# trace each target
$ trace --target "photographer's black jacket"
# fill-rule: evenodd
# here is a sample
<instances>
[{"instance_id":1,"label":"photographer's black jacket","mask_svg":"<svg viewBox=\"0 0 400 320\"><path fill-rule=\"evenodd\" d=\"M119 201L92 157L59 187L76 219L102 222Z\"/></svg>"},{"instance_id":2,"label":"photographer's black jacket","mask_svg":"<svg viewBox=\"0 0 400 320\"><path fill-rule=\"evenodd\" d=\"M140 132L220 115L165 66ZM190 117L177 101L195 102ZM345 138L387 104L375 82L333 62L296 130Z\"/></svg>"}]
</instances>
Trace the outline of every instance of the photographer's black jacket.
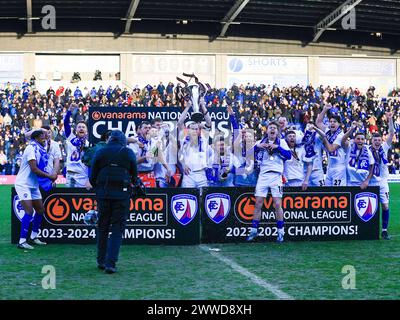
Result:
<instances>
[{"instance_id":1,"label":"photographer's black jacket","mask_svg":"<svg viewBox=\"0 0 400 320\"><path fill-rule=\"evenodd\" d=\"M136 157L133 151L126 147L126 140L121 139L121 141L114 137L114 140L110 139L107 145L97 151L96 152L92 161L92 168L90 176L90 182L95 189L97 198L104 199L125 199L130 197L132 189L131 184L137 177L137 168Z\"/></svg>"}]
</instances>

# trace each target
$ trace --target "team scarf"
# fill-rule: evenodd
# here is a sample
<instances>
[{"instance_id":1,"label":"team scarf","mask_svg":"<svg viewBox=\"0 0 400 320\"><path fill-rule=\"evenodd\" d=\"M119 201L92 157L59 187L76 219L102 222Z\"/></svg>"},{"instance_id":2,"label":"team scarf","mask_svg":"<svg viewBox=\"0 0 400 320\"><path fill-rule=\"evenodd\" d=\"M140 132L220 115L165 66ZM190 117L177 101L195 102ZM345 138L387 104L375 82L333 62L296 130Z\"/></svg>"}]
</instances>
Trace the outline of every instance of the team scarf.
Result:
<instances>
[{"instance_id":1,"label":"team scarf","mask_svg":"<svg viewBox=\"0 0 400 320\"><path fill-rule=\"evenodd\" d=\"M351 144L350 156L349 165L357 170L359 169L364 170L369 170L369 164L370 166L369 159L368 148L365 144L360 151L358 156L357 157L357 152L358 148L356 143Z\"/></svg>"},{"instance_id":2,"label":"team scarf","mask_svg":"<svg viewBox=\"0 0 400 320\"><path fill-rule=\"evenodd\" d=\"M230 165L230 157L229 153L227 156L224 152L224 154L220 154L219 157L213 157L214 159L212 166L212 168L207 168L206 171L206 175L208 180L210 181L217 182L221 180L220 174ZM215 161L219 159L219 161Z\"/></svg>"},{"instance_id":3,"label":"team scarf","mask_svg":"<svg viewBox=\"0 0 400 320\"><path fill-rule=\"evenodd\" d=\"M139 142L143 144L143 148L141 148L141 155L140 155L141 157L145 156L148 150L149 145L150 141L145 139L142 135L139 134L137 137L139 141Z\"/></svg>"},{"instance_id":4,"label":"team scarf","mask_svg":"<svg viewBox=\"0 0 400 320\"><path fill-rule=\"evenodd\" d=\"M257 161L257 162L259 165L262 161L263 160L264 152L266 152L266 150L260 148L256 148L256 153L255 157ZM260 143L260 144L268 142L268 135L262 139ZM275 144L279 146L280 146L280 139L277 137L274 143ZM274 151L270 154L272 155L274 152Z\"/></svg>"},{"instance_id":5,"label":"team scarf","mask_svg":"<svg viewBox=\"0 0 400 320\"><path fill-rule=\"evenodd\" d=\"M76 159L81 159L82 157L83 148L84 148L87 142L87 140L86 136L85 136L81 138L79 137L75 137L70 140L71 144L75 147L78 152L78 158Z\"/></svg>"},{"instance_id":6,"label":"team scarf","mask_svg":"<svg viewBox=\"0 0 400 320\"><path fill-rule=\"evenodd\" d=\"M315 156L316 154L314 147L315 143L316 132L314 130L314 132L307 130L306 130L303 137L301 144L302 146L303 144L306 153L305 156L307 158L311 158Z\"/></svg>"},{"instance_id":7,"label":"team scarf","mask_svg":"<svg viewBox=\"0 0 400 320\"><path fill-rule=\"evenodd\" d=\"M47 173L46 168L48 164L49 158L46 148L33 139L30 144L34 147L36 157L37 167L42 171ZM52 188L52 182L49 178L38 176L37 177L37 178L39 185L43 190L48 191Z\"/></svg>"},{"instance_id":8,"label":"team scarf","mask_svg":"<svg viewBox=\"0 0 400 320\"><path fill-rule=\"evenodd\" d=\"M378 150L374 149L372 145L370 147L370 151L372 152L375 162L373 171L375 176L379 177L381 172L380 171L380 163L382 160L382 163L386 165L388 162L386 155L382 146L380 146Z\"/></svg>"},{"instance_id":9,"label":"team scarf","mask_svg":"<svg viewBox=\"0 0 400 320\"><path fill-rule=\"evenodd\" d=\"M332 132L332 130L328 130L326 133L326 137L329 143L332 144L338 136L342 131L343 130L339 127L335 132Z\"/></svg>"}]
</instances>

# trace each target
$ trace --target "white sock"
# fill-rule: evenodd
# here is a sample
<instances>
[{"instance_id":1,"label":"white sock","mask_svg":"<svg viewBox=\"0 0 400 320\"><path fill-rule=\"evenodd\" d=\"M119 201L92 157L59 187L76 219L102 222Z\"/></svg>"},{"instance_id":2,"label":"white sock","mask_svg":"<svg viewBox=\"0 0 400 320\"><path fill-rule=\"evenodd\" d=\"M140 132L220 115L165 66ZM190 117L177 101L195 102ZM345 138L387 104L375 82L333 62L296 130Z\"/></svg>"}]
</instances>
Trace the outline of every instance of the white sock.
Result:
<instances>
[{"instance_id":1,"label":"white sock","mask_svg":"<svg viewBox=\"0 0 400 320\"><path fill-rule=\"evenodd\" d=\"M30 237L31 239L35 239L37 237L38 233L37 232L33 232L32 230Z\"/></svg>"},{"instance_id":2,"label":"white sock","mask_svg":"<svg viewBox=\"0 0 400 320\"><path fill-rule=\"evenodd\" d=\"M20 238L19 243L20 244L24 243L25 241L26 243L26 238Z\"/></svg>"}]
</instances>

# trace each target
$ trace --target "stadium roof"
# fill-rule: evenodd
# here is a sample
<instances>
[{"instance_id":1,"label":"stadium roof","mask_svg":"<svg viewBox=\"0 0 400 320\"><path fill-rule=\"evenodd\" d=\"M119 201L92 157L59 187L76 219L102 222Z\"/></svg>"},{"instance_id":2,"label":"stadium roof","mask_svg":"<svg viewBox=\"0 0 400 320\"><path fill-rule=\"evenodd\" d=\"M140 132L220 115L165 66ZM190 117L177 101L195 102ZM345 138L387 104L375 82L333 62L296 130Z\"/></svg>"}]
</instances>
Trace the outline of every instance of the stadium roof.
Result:
<instances>
[{"instance_id":1,"label":"stadium roof","mask_svg":"<svg viewBox=\"0 0 400 320\"><path fill-rule=\"evenodd\" d=\"M212 41L218 38L235 37L299 40L304 46L314 41L346 44L350 46L372 46L390 48L395 52L400 46L400 0L220 0L46 0L0 0L0 32L15 32L21 36L27 33L54 32L112 32L117 37L123 34L150 33L172 37L183 34L206 35ZM49 12L41 10L47 5L52 5L56 10L56 30L44 30L41 26L43 17ZM343 4L355 7L356 30L345 30L342 25L343 17L347 22L351 22L351 13L342 12Z\"/></svg>"}]
</instances>

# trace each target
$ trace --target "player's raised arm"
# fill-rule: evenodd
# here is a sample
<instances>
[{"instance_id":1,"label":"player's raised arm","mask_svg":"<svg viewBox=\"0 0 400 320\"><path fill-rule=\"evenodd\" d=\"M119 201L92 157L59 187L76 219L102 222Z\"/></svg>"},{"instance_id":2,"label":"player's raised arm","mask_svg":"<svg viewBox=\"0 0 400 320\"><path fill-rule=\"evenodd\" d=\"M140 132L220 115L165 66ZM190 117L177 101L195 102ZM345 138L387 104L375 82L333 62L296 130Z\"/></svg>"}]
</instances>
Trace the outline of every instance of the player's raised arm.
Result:
<instances>
[{"instance_id":1,"label":"player's raised arm","mask_svg":"<svg viewBox=\"0 0 400 320\"><path fill-rule=\"evenodd\" d=\"M327 138L325 133L319 128L315 126L310 127L315 130L321 137L324 145L328 151L329 152L333 152L337 150L337 149L341 147L341 146L337 144L333 144L329 143L328 139Z\"/></svg>"},{"instance_id":2,"label":"player's raised arm","mask_svg":"<svg viewBox=\"0 0 400 320\"><path fill-rule=\"evenodd\" d=\"M325 131L326 129L326 127L323 122L324 118L327 113L332 107L333 106L329 104L325 104L325 105L322 110L318 115L316 121L316 125L320 130Z\"/></svg>"},{"instance_id":3,"label":"player's raised arm","mask_svg":"<svg viewBox=\"0 0 400 320\"><path fill-rule=\"evenodd\" d=\"M212 129L211 128L211 123L212 125L210 114L209 116L209 111L207 110L205 101L204 97L201 97L200 100L200 106L206 122L205 127L208 130Z\"/></svg>"},{"instance_id":4,"label":"player's raised arm","mask_svg":"<svg viewBox=\"0 0 400 320\"><path fill-rule=\"evenodd\" d=\"M349 146L349 142L348 140L351 136L357 127L357 124L354 120L351 126L348 131L344 134L341 142L341 146L345 149L347 149Z\"/></svg>"},{"instance_id":5,"label":"player's raised arm","mask_svg":"<svg viewBox=\"0 0 400 320\"><path fill-rule=\"evenodd\" d=\"M387 137L386 143L390 146L393 140L395 132L393 118L393 112L386 112L386 118L388 122L389 126L389 133Z\"/></svg>"},{"instance_id":6,"label":"player's raised arm","mask_svg":"<svg viewBox=\"0 0 400 320\"><path fill-rule=\"evenodd\" d=\"M76 104L72 103L68 109L64 117L63 121L64 125L64 129L65 137L68 139L72 132L71 128L70 119L70 118L77 107Z\"/></svg>"},{"instance_id":7,"label":"player's raised arm","mask_svg":"<svg viewBox=\"0 0 400 320\"><path fill-rule=\"evenodd\" d=\"M178 120L177 127L179 130L183 130L184 128L184 123L187 116L189 110L191 106L191 102L189 101L185 101L185 108Z\"/></svg>"},{"instance_id":8,"label":"player's raised arm","mask_svg":"<svg viewBox=\"0 0 400 320\"><path fill-rule=\"evenodd\" d=\"M44 133L46 134L47 132L47 130L43 128L34 128L29 131L25 132L25 134L24 134L26 139L29 140L31 139L31 136L34 131L40 130Z\"/></svg>"}]
</instances>

